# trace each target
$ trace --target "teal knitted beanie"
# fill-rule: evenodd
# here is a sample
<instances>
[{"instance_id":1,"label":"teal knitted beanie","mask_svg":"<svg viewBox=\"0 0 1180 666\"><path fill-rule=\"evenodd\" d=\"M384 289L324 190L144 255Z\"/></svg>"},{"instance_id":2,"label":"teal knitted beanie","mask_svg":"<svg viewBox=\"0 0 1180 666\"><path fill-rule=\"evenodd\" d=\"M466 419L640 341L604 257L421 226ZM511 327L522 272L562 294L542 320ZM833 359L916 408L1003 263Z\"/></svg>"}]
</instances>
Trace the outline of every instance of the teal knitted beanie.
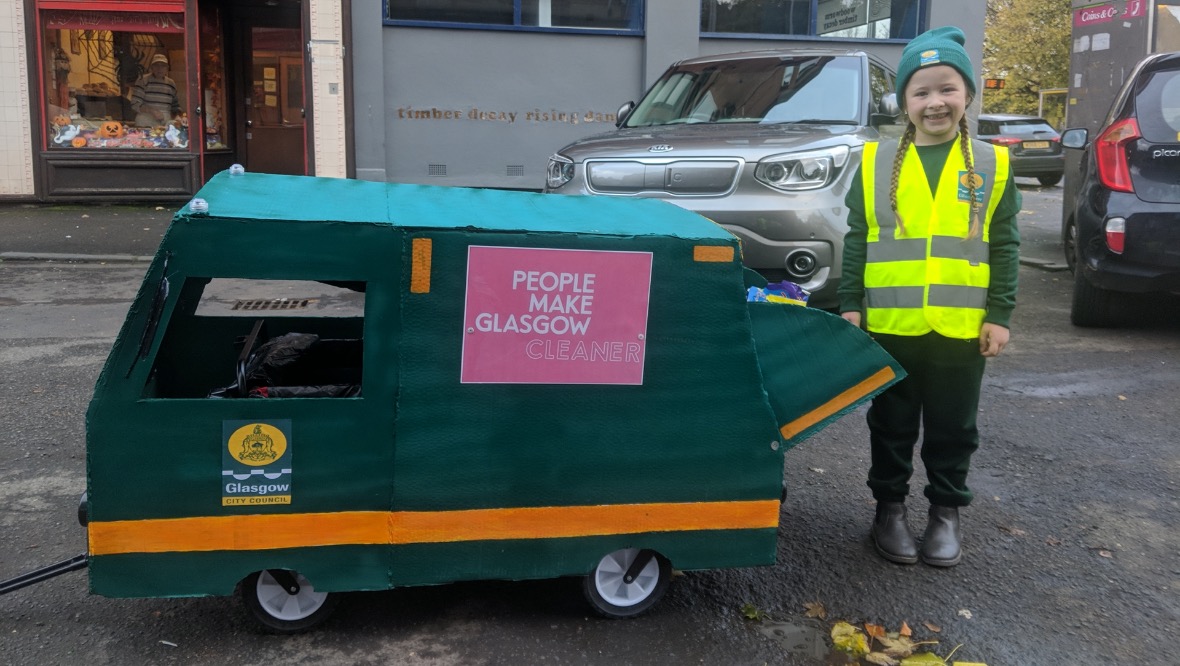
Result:
<instances>
[{"instance_id":1,"label":"teal knitted beanie","mask_svg":"<svg viewBox=\"0 0 1180 666\"><path fill-rule=\"evenodd\" d=\"M899 62L896 83L896 91L899 97L904 99L904 89L910 78L917 69L928 66L941 65L948 65L959 71L963 76L972 96L976 93L975 77L970 59L964 48L965 36L961 29L953 26L945 26L930 30L912 39L904 48Z\"/></svg>"}]
</instances>

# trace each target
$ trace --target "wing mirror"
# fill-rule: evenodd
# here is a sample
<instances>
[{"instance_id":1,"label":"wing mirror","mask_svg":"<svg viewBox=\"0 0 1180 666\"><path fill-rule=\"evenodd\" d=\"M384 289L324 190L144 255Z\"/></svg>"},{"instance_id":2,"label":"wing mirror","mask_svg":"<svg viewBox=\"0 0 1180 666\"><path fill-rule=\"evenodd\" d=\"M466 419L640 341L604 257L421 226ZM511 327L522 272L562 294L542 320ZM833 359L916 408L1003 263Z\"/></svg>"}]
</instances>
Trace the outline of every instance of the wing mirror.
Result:
<instances>
[{"instance_id":1,"label":"wing mirror","mask_svg":"<svg viewBox=\"0 0 1180 666\"><path fill-rule=\"evenodd\" d=\"M1064 147L1076 149L1080 149L1086 146L1088 139L1088 131L1084 128L1073 128L1064 130L1061 136L1061 143Z\"/></svg>"},{"instance_id":2,"label":"wing mirror","mask_svg":"<svg viewBox=\"0 0 1180 666\"><path fill-rule=\"evenodd\" d=\"M615 126L620 129L636 106L633 101L629 101L620 106L616 114L616 121Z\"/></svg>"},{"instance_id":3,"label":"wing mirror","mask_svg":"<svg viewBox=\"0 0 1180 666\"><path fill-rule=\"evenodd\" d=\"M871 125L876 126L897 124L901 115L901 110L895 93L886 93L881 99L878 105L878 112L872 114L871 119Z\"/></svg>"}]
</instances>

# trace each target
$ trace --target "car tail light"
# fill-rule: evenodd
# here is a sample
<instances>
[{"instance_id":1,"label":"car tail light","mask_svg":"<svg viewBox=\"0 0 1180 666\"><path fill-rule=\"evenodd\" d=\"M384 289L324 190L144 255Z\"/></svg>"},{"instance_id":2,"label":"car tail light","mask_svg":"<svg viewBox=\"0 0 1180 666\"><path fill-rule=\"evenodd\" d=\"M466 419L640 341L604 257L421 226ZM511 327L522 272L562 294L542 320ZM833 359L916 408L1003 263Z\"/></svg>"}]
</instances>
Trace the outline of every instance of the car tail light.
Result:
<instances>
[{"instance_id":1,"label":"car tail light","mask_svg":"<svg viewBox=\"0 0 1180 666\"><path fill-rule=\"evenodd\" d=\"M1125 218L1118 217L1108 218L1105 224L1105 235L1106 243L1111 252L1118 254L1123 254L1125 246Z\"/></svg>"},{"instance_id":2,"label":"car tail light","mask_svg":"<svg viewBox=\"0 0 1180 666\"><path fill-rule=\"evenodd\" d=\"M1127 144L1140 138L1141 136L1136 120L1132 117L1111 125L1099 136L1095 143L1097 169L1100 182L1106 187L1114 191L1133 192L1131 177L1127 154Z\"/></svg>"},{"instance_id":3,"label":"car tail light","mask_svg":"<svg viewBox=\"0 0 1180 666\"><path fill-rule=\"evenodd\" d=\"M1009 146L1021 143L1021 139L1014 137L992 137L989 141L996 145Z\"/></svg>"}]
</instances>

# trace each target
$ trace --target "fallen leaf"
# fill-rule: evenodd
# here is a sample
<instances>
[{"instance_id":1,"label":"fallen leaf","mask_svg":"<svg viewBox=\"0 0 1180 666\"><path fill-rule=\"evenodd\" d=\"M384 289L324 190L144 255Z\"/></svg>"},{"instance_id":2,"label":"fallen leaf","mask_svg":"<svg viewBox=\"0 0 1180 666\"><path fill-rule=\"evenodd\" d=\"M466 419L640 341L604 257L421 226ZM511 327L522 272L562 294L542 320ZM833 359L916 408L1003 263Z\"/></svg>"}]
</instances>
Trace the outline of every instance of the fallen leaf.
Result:
<instances>
[{"instance_id":1,"label":"fallen leaf","mask_svg":"<svg viewBox=\"0 0 1180 666\"><path fill-rule=\"evenodd\" d=\"M899 666L900 662L885 653L877 652L872 652L865 656L864 659L867 663L882 666Z\"/></svg>"},{"instance_id":2,"label":"fallen leaf","mask_svg":"<svg viewBox=\"0 0 1180 666\"><path fill-rule=\"evenodd\" d=\"M162 206L156 206L155 209L157 211L162 211L166 209Z\"/></svg>"},{"instance_id":3,"label":"fallen leaf","mask_svg":"<svg viewBox=\"0 0 1180 666\"><path fill-rule=\"evenodd\" d=\"M1121 401L1124 401L1128 399L1123 395L1118 395L1118 399Z\"/></svg>"},{"instance_id":4,"label":"fallen leaf","mask_svg":"<svg viewBox=\"0 0 1180 666\"><path fill-rule=\"evenodd\" d=\"M864 625L865 630L869 637L874 638L884 637L886 633L884 626L869 623L865 622Z\"/></svg>"},{"instance_id":5,"label":"fallen leaf","mask_svg":"<svg viewBox=\"0 0 1180 666\"><path fill-rule=\"evenodd\" d=\"M1027 534L1027 532L1021 529L1014 527L1002 525L999 528L1000 530L1005 532L1014 536L1023 536Z\"/></svg>"},{"instance_id":6,"label":"fallen leaf","mask_svg":"<svg viewBox=\"0 0 1180 666\"><path fill-rule=\"evenodd\" d=\"M164 640L159 640L159 643L170 647L178 647L178 644L175 643L170 641Z\"/></svg>"},{"instance_id":7,"label":"fallen leaf","mask_svg":"<svg viewBox=\"0 0 1180 666\"><path fill-rule=\"evenodd\" d=\"M82 213L81 218L88 218L91 217L87 214L83 214Z\"/></svg>"},{"instance_id":8,"label":"fallen leaf","mask_svg":"<svg viewBox=\"0 0 1180 666\"><path fill-rule=\"evenodd\" d=\"M820 474L824 474L825 470L821 468L815 468L813 467L808 469L811 471Z\"/></svg>"},{"instance_id":9,"label":"fallen leaf","mask_svg":"<svg viewBox=\"0 0 1180 666\"><path fill-rule=\"evenodd\" d=\"M1061 540L1054 537L1048 537L1045 541L1046 544L1053 546L1058 546L1062 544Z\"/></svg>"},{"instance_id":10,"label":"fallen leaf","mask_svg":"<svg viewBox=\"0 0 1180 666\"><path fill-rule=\"evenodd\" d=\"M933 622L926 621L922 623L928 630L934 633L941 633L941 627Z\"/></svg>"},{"instance_id":11,"label":"fallen leaf","mask_svg":"<svg viewBox=\"0 0 1180 666\"><path fill-rule=\"evenodd\" d=\"M742 606L741 611L744 616L748 619L756 621L763 621L769 616L762 610L748 603Z\"/></svg>"},{"instance_id":12,"label":"fallen leaf","mask_svg":"<svg viewBox=\"0 0 1180 666\"><path fill-rule=\"evenodd\" d=\"M972 619L973 616L971 611L967 609L960 609L957 614L969 620Z\"/></svg>"},{"instance_id":13,"label":"fallen leaf","mask_svg":"<svg viewBox=\"0 0 1180 666\"><path fill-rule=\"evenodd\" d=\"M1112 558L1113 554L1110 550L1100 549L1098 551L1098 555L1105 558Z\"/></svg>"},{"instance_id":14,"label":"fallen leaf","mask_svg":"<svg viewBox=\"0 0 1180 666\"><path fill-rule=\"evenodd\" d=\"M946 666L945 661L933 653L925 652L913 655L905 658L901 661L899 666Z\"/></svg>"},{"instance_id":15,"label":"fallen leaf","mask_svg":"<svg viewBox=\"0 0 1180 666\"><path fill-rule=\"evenodd\" d=\"M817 602L806 602L803 604L806 610L804 615L806 617L810 617L822 619L826 619L826 610L821 602L815 601Z\"/></svg>"},{"instance_id":16,"label":"fallen leaf","mask_svg":"<svg viewBox=\"0 0 1180 666\"><path fill-rule=\"evenodd\" d=\"M836 622L831 631L831 636L834 648L856 658L866 655L870 652L866 636L855 627L846 622Z\"/></svg>"},{"instance_id":17,"label":"fallen leaf","mask_svg":"<svg viewBox=\"0 0 1180 666\"><path fill-rule=\"evenodd\" d=\"M907 622L903 621L901 628L899 632L902 636L908 637L912 636L912 630L909 626Z\"/></svg>"},{"instance_id":18,"label":"fallen leaf","mask_svg":"<svg viewBox=\"0 0 1180 666\"><path fill-rule=\"evenodd\" d=\"M883 637L877 639L885 648L885 653L894 657L906 657L914 653L914 643L907 638L899 636L897 638Z\"/></svg>"}]
</instances>

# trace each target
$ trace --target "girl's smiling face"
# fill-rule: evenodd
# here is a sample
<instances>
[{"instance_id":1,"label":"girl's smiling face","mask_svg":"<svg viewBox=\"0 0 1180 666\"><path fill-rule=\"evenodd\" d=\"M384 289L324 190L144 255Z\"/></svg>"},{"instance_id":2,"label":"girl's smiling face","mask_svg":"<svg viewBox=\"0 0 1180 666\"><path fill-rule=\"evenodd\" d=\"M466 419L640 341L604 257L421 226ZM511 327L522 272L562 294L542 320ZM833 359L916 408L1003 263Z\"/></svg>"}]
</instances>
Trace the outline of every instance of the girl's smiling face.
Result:
<instances>
[{"instance_id":1,"label":"girl's smiling face","mask_svg":"<svg viewBox=\"0 0 1180 666\"><path fill-rule=\"evenodd\" d=\"M918 145L932 145L945 142L954 138L969 101L966 84L961 74L954 68L945 64L917 69L907 83L904 93L904 105L907 116L916 128L914 143Z\"/></svg>"}]
</instances>

